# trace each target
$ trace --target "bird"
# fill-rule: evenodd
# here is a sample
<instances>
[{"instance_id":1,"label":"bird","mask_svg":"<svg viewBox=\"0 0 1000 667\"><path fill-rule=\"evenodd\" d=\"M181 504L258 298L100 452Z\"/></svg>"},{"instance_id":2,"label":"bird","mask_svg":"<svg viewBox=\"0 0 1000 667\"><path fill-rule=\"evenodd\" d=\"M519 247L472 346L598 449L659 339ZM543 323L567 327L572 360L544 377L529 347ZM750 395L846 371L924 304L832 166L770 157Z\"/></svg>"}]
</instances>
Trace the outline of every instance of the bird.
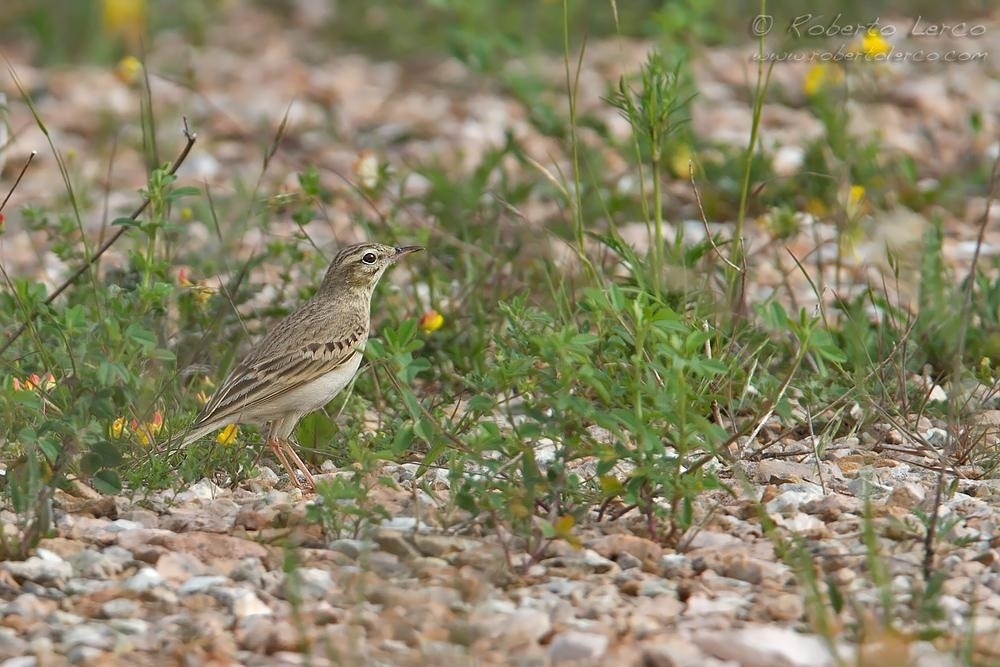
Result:
<instances>
[{"instance_id":1,"label":"bird","mask_svg":"<svg viewBox=\"0 0 1000 667\"><path fill-rule=\"evenodd\" d=\"M370 329L372 295L377 284L386 270L404 256L423 250L421 246L398 247L371 242L345 246L333 258L315 295L274 326L266 336L252 348L221 384L182 437L179 446L185 447L208 434L231 424L267 425L265 442L288 473L294 486L302 488L295 471L301 472L308 486L315 490L315 481L308 468L292 448L290 437L302 417L323 407L348 385L359 370Z\"/></svg>"}]
</instances>

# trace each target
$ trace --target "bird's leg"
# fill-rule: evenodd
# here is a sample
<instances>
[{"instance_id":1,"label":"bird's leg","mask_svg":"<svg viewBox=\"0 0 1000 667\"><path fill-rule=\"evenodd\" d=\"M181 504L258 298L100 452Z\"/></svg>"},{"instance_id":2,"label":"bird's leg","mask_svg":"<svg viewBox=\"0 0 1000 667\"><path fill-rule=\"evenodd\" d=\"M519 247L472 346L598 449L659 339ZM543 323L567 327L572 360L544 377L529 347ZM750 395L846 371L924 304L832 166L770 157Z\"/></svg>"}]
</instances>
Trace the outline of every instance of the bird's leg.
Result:
<instances>
[{"instance_id":1,"label":"bird's leg","mask_svg":"<svg viewBox=\"0 0 1000 667\"><path fill-rule=\"evenodd\" d=\"M275 455L286 470L293 484L297 487L301 487L296 474L295 468L291 465L283 447L284 441L269 436L267 440L267 445Z\"/></svg>"},{"instance_id":2,"label":"bird's leg","mask_svg":"<svg viewBox=\"0 0 1000 667\"><path fill-rule=\"evenodd\" d=\"M289 439L293 428L298 418L296 415L293 420L286 417L270 422L267 438L267 444L279 459L291 478L292 482L299 488L303 488L296 474L296 470L300 471L303 475L309 488L315 489L315 481L310 471L294 450Z\"/></svg>"},{"instance_id":3,"label":"bird's leg","mask_svg":"<svg viewBox=\"0 0 1000 667\"><path fill-rule=\"evenodd\" d=\"M290 457L292 461L303 474L308 486L315 490L316 487L315 481L311 473L306 465L297 454L288 440L284 440L285 453Z\"/></svg>"}]
</instances>

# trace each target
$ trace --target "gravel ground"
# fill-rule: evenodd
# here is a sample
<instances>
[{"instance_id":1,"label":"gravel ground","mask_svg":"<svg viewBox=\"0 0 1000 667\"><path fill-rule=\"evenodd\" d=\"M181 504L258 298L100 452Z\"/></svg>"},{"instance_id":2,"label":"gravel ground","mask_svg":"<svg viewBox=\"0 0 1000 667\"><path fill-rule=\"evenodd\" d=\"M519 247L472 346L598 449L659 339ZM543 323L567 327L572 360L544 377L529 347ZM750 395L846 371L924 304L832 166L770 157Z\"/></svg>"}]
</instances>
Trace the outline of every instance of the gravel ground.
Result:
<instances>
[{"instance_id":1,"label":"gravel ground","mask_svg":"<svg viewBox=\"0 0 1000 667\"><path fill-rule=\"evenodd\" d=\"M832 651L848 663L935 666L955 665L953 636L971 643L977 655L1000 662L1000 483L964 481L943 506L943 517L957 520L939 547L940 564L948 573L939 603L944 615L931 625L942 632L938 642L918 641L904 633L928 626L913 616L901 624L900 635L872 636L860 645L843 640L830 646L811 630L798 577L775 553L775 539L762 536L758 497L781 537L798 536L812 556L816 574L836 585L850 601L837 623L868 622L880 615L881 593L866 575L861 492L872 500L872 522L899 610L906 617L906 601L918 593L921 560L916 513L927 506L934 480L916 458L909 464L855 439L837 443L828 461L805 463L771 460L743 466L747 477L743 499L717 493L699 499L700 528L671 549L643 537L639 521L594 521L580 527L578 547L556 541L529 555L517 541L483 532L467 520L447 522L424 487L411 490L415 465L387 466L383 472L397 481L400 491L378 490L395 515L356 538L332 538L305 517L311 498L275 488L277 477L269 468L237 490L222 489L205 480L183 491L125 498L56 495L56 532L26 561L0 563L0 655L3 665L72 664L284 664L491 665L608 664L763 667L836 665ZM0 518L10 526L16 518L7 511Z\"/></svg>"}]
</instances>

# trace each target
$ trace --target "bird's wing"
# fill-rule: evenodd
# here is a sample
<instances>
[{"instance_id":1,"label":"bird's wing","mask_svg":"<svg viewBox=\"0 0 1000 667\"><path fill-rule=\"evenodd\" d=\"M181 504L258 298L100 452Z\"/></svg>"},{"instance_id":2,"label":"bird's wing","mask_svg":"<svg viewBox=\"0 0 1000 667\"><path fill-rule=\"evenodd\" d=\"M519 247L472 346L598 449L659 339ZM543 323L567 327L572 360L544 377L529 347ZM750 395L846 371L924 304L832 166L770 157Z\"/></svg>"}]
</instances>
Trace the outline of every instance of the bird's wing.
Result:
<instances>
[{"instance_id":1,"label":"bird's wing","mask_svg":"<svg viewBox=\"0 0 1000 667\"><path fill-rule=\"evenodd\" d=\"M357 352L367 336L367 328L360 325L342 337L324 342L314 342L306 344L297 349L269 355L251 355L234 369L205 406L191 428L195 429L210 422L223 424L244 414L252 415L255 409L323 376L345 363Z\"/></svg>"}]
</instances>

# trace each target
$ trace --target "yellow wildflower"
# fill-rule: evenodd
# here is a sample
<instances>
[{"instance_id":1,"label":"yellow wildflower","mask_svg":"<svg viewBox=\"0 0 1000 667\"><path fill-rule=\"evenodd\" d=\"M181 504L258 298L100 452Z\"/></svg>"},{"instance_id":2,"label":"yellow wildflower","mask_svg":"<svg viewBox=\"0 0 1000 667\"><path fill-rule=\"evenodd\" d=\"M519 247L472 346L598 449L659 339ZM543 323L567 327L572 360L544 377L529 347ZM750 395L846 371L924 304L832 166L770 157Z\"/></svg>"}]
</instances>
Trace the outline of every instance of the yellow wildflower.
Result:
<instances>
[{"instance_id":1,"label":"yellow wildflower","mask_svg":"<svg viewBox=\"0 0 1000 667\"><path fill-rule=\"evenodd\" d=\"M845 209L848 219L854 219L861 213L865 195L865 188L860 185L852 185L849 189Z\"/></svg>"},{"instance_id":2,"label":"yellow wildflower","mask_svg":"<svg viewBox=\"0 0 1000 667\"><path fill-rule=\"evenodd\" d=\"M197 305L202 306L206 304L214 292L214 289L204 284L200 280L199 284L192 288L192 295L193 299Z\"/></svg>"},{"instance_id":3,"label":"yellow wildflower","mask_svg":"<svg viewBox=\"0 0 1000 667\"><path fill-rule=\"evenodd\" d=\"M139 423L135 420L130 421L130 429L135 432L136 439L140 445L145 447L151 445L153 441L151 434L144 428L140 428Z\"/></svg>"},{"instance_id":4,"label":"yellow wildflower","mask_svg":"<svg viewBox=\"0 0 1000 667\"><path fill-rule=\"evenodd\" d=\"M419 322L419 325L426 334L431 334L442 328L444 321L443 316L437 311L432 309L424 313Z\"/></svg>"},{"instance_id":5,"label":"yellow wildflower","mask_svg":"<svg viewBox=\"0 0 1000 667\"><path fill-rule=\"evenodd\" d=\"M215 289L208 285L207 281L201 280L194 282L190 280L186 269L182 268L177 272L177 281L180 286L187 288L191 291L192 297L195 302L198 306L203 306L211 297L215 293Z\"/></svg>"},{"instance_id":6,"label":"yellow wildflower","mask_svg":"<svg viewBox=\"0 0 1000 667\"><path fill-rule=\"evenodd\" d=\"M156 411L153 416L153 420L146 425L152 430L152 432L155 434L159 433L162 429L163 423L163 417L161 411Z\"/></svg>"},{"instance_id":7,"label":"yellow wildflower","mask_svg":"<svg viewBox=\"0 0 1000 667\"><path fill-rule=\"evenodd\" d=\"M102 0L102 23L104 31L107 35L124 38L131 46L138 46L144 31L146 16L146 0Z\"/></svg>"},{"instance_id":8,"label":"yellow wildflower","mask_svg":"<svg viewBox=\"0 0 1000 667\"><path fill-rule=\"evenodd\" d=\"M152 420L140 426L137 421L133 419L130 425L132 430L135 434L136 438L140 445L145 446L151 445L155 440L155 436L162 430L163 422L163 417L161 411L156 411L153 416Z\"/></svg>"},{"instance_id":9,"label":"yellow wildflower","mask_svg":"<svg viewBox=\"0 0 1000 667\"><path fill-rule=\"evenodd\" d=\"M50 391L55 388L56 382L52 372L46 374L42 379L36 374L32 374L31 378L34 384L36 389L41 389L45 391Z\"/></svg>"},{"instance_id":10,"label":"yellow wildflower","mask_svg":"<svg viewBox=\"0 0 1000 667\"><path fill-rule=\"evenodd\" d=\"M13 389L16 391L49 391L55 388L56 382L52 373L47 373L44 377L40 377L37 373L33 373L23 380L19 380L18 378L14 378L12 382Z\"/></svg>"},{"instance_id":11,"label":"yellow wildflower","mask_svg":"<svg viewBox=\"0 0 1000 667\"><path fill-rule=\"evenodd\" d=\"M804 207L805 212L813 216L818 219L823 218L829 213L827 206L820 198L813 197L808 199Z\"/></svg>"},{"instance_id":12,"label":"yellow wildflower","mask_svg":"<svg viewBox=\"0 0 1000 667\"><path fill-rule=\"evenodd\" d=\"M813 97L822 93L843 83L844 79L844 70L838 65L825 62L814 63L807 72L803 84L803 90L807 96Z\"/></svg>"},{"instance_id":13,"label":"yellow wildflower","mask_svg":"<svg viewBox=\"0 0 1000 667\"><path fill-rule=\"evenodd\" d=\"M236 424L230 424L217 433L215 440L219 445L226 446L233 444L236 440L240 430Z\"/></svg>"},{"instance_id":14,"label":"yellow wildflower","mask_svg":"<svg viewBox=\"0 0 1000 667\"><path fill-rule=\"evenodd\" d=\"M133 56L126 56L119 61L115 68L114 74L118 80L127 85L131 85L137 81L142 71L142 64L138 59Z\"/></svg>"},{"instance_id":15,"label":"yellow wildflower","mask_svg":"<svg viewBox=\"0 0 1000 667\"><path fill-rule=\"evenodd\" d=\"M127 429L125 417L119 417L108 427L108 434L111 439L120 439L123 435L127 434Z\"/></svg>"},{"instance_id":16,"label":"yellow wildflower","mask_svg":"<svg viewBox=\"0 0 1000 667\"><path fill-rule=\"evenodd\" d=\"M861 39L859 48L855 50L864 55L867 60L876 59L880 56L885 56L892 52L892 46L887 42L876 28L869 28L865 33Z\"/></svg>"},{"instance_id":17,"label":"yellow wildflower","mask_svg":"<svg viewBox=\"0 0 1000 667\"><path fill-rule=\"evenodd\" d=\"M669 160L670 170L675 178L682 179L689 179L691 170L694 168L693 161L694 157L690 147L686 144L679 144L672 153Z\"/></svg>"}]
</instances>

